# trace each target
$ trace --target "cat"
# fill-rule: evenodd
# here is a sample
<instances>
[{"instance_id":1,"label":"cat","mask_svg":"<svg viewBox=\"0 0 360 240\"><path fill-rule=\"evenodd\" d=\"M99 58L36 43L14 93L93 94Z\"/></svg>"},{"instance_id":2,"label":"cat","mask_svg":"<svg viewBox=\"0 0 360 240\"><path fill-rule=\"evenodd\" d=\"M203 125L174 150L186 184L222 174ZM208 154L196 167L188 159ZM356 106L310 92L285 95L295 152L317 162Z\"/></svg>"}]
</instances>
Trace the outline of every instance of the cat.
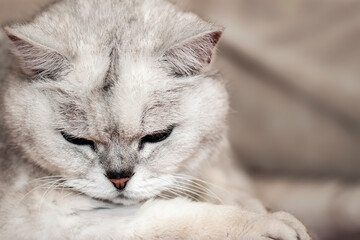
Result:
<instances>
[{"instance_id":1,"label":"cat","mask_svg":"<svg viewBox=\"0 0 360 240\"><path fill-rule=\"evenodd\" d=\"M234 167L227 136L226 120L228 109L228 96L221 76L213 66L216 47L223 32L222 28L204 21L193 14L180 11L170 3L160 0L63 0L51 4L32 20L5 27L12 55L8 73L3 77L1 85L1 132L0 239L7 239L198 239L259 239L306 240L310 239L306 229L296 218L285 212L270 213L253 195L245 173Z\"/></svg>"}]
</instances>

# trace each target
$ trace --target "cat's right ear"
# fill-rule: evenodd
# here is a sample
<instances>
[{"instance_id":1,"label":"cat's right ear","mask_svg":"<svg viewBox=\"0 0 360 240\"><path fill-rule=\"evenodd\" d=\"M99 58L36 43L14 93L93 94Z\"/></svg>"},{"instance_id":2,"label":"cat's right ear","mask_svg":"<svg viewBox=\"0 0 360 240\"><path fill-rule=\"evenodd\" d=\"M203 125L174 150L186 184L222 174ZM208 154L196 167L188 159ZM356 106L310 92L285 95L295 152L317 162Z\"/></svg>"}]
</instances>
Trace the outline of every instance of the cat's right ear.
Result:
<instances>
[{"instance_id":1,"label":"cat's right ear","mask_svg":"<svg viewBox=\"0 0 360 240\"><path fill-rule=\"evenodd\" d=\"M11 42L11 51L17 59L21 68L23 73L31 77L38 75L42 77L49 78L53 78L65 70L69 67L69 62L66 58L56 51L40 44L35 42L19 33L15 30L9 27L5 27L4 30L8 37Z\"/></svg>"},{"instance_id":2,"label":"cat's right ear","mask_svg":"<svg viewBox=\"0 0 360 240\"><path fill-rule=\"evenodd\" d=\"M170 74L177 77L182 77L193 76L199 74L205 70L209 67L211 63L219 40L222 34L223 29L216 29L216 30L203 33L186 40L177 44L166 51L162 56L161 60L165 65Z\"/></svg>"}]
</instances>

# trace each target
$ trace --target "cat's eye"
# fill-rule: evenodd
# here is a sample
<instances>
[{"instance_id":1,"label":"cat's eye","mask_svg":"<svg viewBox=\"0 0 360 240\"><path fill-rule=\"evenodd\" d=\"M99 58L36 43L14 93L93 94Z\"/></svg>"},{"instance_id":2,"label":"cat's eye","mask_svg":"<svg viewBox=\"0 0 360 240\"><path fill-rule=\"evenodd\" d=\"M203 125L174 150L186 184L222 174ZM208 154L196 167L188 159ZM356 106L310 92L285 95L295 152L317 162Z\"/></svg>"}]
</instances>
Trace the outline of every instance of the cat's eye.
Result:
<instances>
[{"instance_id":1,"label":"cat's eye","mask_svg":"<svg viewBox=\"0 0 360 240\"><path fill-rule=\"evenodd\" d=\"M169 137L172 132L174 128L173 126L172 126L167 129L163 131L156 132L152 134L147 135L142 138L140 142L140 149L146 143L155 143L163 141Z\"/></svg>"},{"instance_id":2,"label":"cat's eye","mask_svg":"<svg viewBox=\"0 0 360 240\"><path fill-rule=\"evenodd\" d=\"M95 149L95 143L93 141L83 138L79 138L66 133L62 131L61 132L61 133L64 139L69 142L75 145L84 146L90 146L94 151Z\"/></svg>"}]
</instances>

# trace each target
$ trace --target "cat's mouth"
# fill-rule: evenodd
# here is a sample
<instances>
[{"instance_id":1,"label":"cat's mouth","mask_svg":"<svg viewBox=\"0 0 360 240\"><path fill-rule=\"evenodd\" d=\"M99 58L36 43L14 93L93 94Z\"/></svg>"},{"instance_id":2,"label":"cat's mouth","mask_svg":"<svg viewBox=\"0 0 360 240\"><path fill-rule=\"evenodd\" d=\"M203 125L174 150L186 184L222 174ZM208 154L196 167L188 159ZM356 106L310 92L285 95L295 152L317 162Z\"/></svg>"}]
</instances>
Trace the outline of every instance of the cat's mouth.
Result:
<instances>
[{"instance_id":1,"label":"cat's mouth","mask_svg":"<svg viewBox=\"0 0 360 240\"><path fill-rule=\"evenodd\" d=\"M100 177L84 178L68 179L65 181L67 186L76 191L84 194L94 199L111 203L129 205L141 203L154 198L162 198L161 196L170 197L162 193L171 187L172 179L170 175L145 177L141 174L135 174L122 189L120 188L103 175L97 175Z\"/></svg>"},{"instance_id":2,"label":"cat's mouth","mask_svg":"<svg viewBox=\"0 0 360 240\"><path fill-rule=\"evenodd\" d=\"M124 205L133 205L143 203L149 200L150 199L161 198L161 196L154 194L150 194L146 196L137 195L130 193L125 190L126 191L122 191L110 196L95 196L85 193L84 194L94 199L105 202L110 203Z\"/></svg>"},{"instance_id":3,"label":"cat's mouth","mask_svg":"<svg viewBox=\"0 0 360 240\"><path fill-rule=\"evenodd\" d=\"M150 199L157 198L157 196L156 195L152 197L144 198L137 198L131 197L126 195L126 193L120 193L118 196L110 200L106 200L115 204L130 205L138 204L143 203Z\"/></svg>"},{"instance_id":4,"label":"cat's mouth","mask_svg":"<svg viewBox=\"0 0 360 240\"><path fill-rule=\"evenodd\" d=\"M96 200L112 204L127 205L133 205L143 203L150 199L135 199L125 195L125 194L122 193L117 195L117 196L110 198L96 196L92 196L85 193L81 193Z\"/></svg>"}]
</instances>

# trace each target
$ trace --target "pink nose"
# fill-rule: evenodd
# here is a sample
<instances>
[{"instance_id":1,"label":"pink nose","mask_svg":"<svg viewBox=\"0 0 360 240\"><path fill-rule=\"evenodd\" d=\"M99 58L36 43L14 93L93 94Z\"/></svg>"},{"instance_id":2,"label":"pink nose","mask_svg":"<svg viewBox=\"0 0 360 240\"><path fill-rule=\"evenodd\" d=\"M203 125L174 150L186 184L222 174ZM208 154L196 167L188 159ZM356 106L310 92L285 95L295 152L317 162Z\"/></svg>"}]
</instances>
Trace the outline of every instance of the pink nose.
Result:
<instances>
[{"instance_id":1,"label":"pink nose","mask_svg":"<svg viewBox=\"0 0 360 240\"><path fill-rule=\"evenodd\" d=\"M109 179L114 185L116 188L121 190L125 188L126 184L130 179L131 178L121 178L119 179Z\"/></svg>"}]
</instances>

